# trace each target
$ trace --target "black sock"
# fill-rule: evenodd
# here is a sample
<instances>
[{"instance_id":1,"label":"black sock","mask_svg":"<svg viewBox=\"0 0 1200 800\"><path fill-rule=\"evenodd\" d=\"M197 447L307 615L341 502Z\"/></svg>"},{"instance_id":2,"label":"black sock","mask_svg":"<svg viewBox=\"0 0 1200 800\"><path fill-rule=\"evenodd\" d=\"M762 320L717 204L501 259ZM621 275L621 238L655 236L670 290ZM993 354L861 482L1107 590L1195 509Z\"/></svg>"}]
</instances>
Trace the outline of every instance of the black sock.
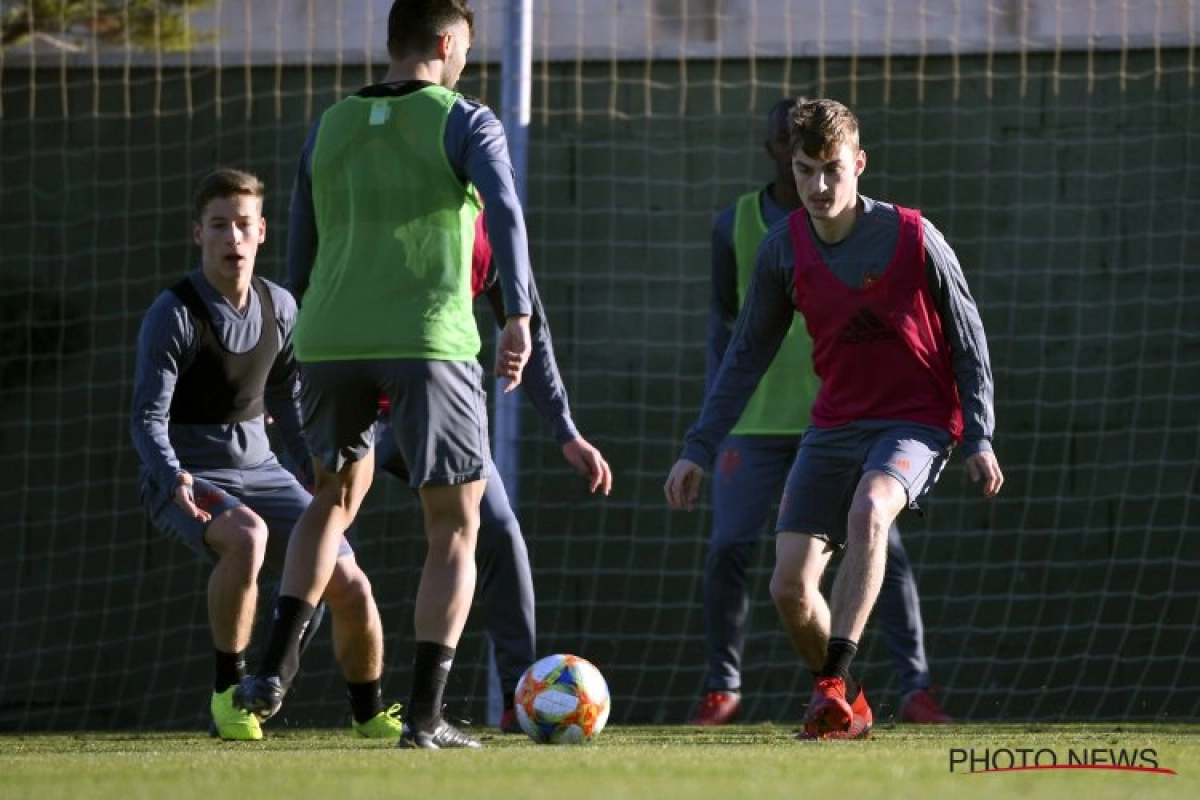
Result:
<instances>
[{"instance_id":1,"label":"black sock","mask_svg":"<svg viewBox=\"0 0 1200 800\"><path fill-rule=\"evenodd\" d=\"M846 688L846 698L848 702L853 703L861 689L861 685L857 679L849 673L844 680ZM810 672L814 682L822 676L817 672Z\"/></svg>"},{"instance_id":2,"label":"black sock","mask_svg":"<svg viewBox=\"0 0 1200 800\"><path fill-rule=\"evenodd\" d=\"M244 652L230 653L214 649L214 691L220 693L239 683L246 673L246 664Z\"/></svg>"},{"instance_id":3,"label":"black sock","mask_svg":"<svg viewBox=\"0 0 1200 800\"><path fill-rule=\"evenodd\" d=\"M414 729L429 731L441 716L443 695L456 650L440 644L431 642L416 642L412 681L412 688L407 715Z\"/></svg>"},{"instance_id":4,"label":"black sock","mask_svg":"<svg viewBox=\"0 0 1200 800\"><path fill-rule=\"evenodd\" d=\"M381 695L381 681L377 680L359 683L347 682L347 695L349 699L355 721L365 723L383 711Z\"/></svg>"},{"instance_id":5,"label":"black sock","mask_svg":"<svg viewBox=\"0 0 1200 800\"><path fill-rule=\"evenodd\" d=\"M315 607L298 598L281 595L277 602L266 651L256 674L261 677L278 676L284 688L289 688L299 670L300 644L306 629L313 616Z\"/></svg>"},{"instance_id":6,"label":"black sock","mask_svg":"<svg viewBox=\"0 0 1200 800\"><path fill-rule=\"evenodd\" d=\"M830 638L827 648L827 655L825 663L819 674L822 677L835 677L847 681L849 677L849 668L852 661L857 652L857 644L847 639L839 638Z\"/></svg>"},{"instance_id":7,"label":"black sock","mask_svg":"<svg viewBox=\"0 0 1200 800\"><path fill-rule=\"evenodd\" d=\"M515 692L503 692L502 695L503 709L506 710L513 709L515 705Z\"/></svg>"}]
</instances>

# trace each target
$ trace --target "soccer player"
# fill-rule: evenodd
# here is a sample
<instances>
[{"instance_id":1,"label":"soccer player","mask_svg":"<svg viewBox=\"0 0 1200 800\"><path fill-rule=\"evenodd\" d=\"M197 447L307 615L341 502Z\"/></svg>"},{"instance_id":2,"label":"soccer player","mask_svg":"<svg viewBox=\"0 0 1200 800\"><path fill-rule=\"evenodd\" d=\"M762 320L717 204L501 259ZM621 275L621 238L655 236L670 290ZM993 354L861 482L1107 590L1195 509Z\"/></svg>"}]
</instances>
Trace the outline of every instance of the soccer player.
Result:
<instances>
[{"instance_id":1,"label":"soccer player","mask_svg":"<svg viewBox=\"0 0 1200 800\"><path fill-rule=\"evenodd\" d=\"M885 568L887 532L902 509L911 508L931 489L956 443L963 444L968 474L989 498L998 494L1004 479L991 445L994 425L992 376L982 322L957 259L940 232L917 211L860 196L857 183L867 164L854 112L836 100L804 100L790 115L791 166L803 206L769 231L758 252L749 290L724 358L663 490L671 508L692 508L706 464L712 464L721 441L739 419L762 375L766 372L799 311L813 343L813 366L821 382L797 456L787 477L776 527L776 561L771 583L772 599L804 662L814 672L815 687L804 718L803 738L853 738L868 735L873 713L850 670L858 642L877 599ZM820 592L819 580L836 548L843 548L843 558L827 602Z\"/></svg>"},{"instance_id":2,"label":"soccer player","mask_svg":"<svg viewBox=\"0 0 1200 800\"><path fill-rule=\"evenodd\" d=\"M442 697L477 583L475 553L480 504L490 470L485 392L477 356L481 344L473 313L470 276L477 189L485 204L506 317L497 348L496 373L516 389L530 354L530 273L525 230L503 128L491 110L454 92L472 42L474 15L466 0L396 0L389 11L387 41L390 64L384 79L329 107L315 123L302 152L292 201L290 254L316 253L310 264L289 263L289 275L310 275L301 301L294 342L303 373L301 400L305 438L313 454L317 493L291 538L272 633L261 665L237 692L236 701L263 718L277 711L287 687L280 672L297 658L300 638L328 581L340 533L353 522L374 473L374 426L379 395L388 395L397 441L422 502L428 547L414 606L416 642L411 691L398 746L427 749L481 747L442 717Z\"/></svg>"},{"instance_id":3,"label":"soccer player","mask_svg":"<svg viewBox=\"0 0 1200 800\"><path fill-rule=\"evenodd\" d=\"M503 702L499 728L502 733L522 733L513 705L516 687L525 670L537 660L534 589L526 544L499 473L494 471L488 480L481 503L476 558L480 598L486 626L493 648ZM611 493L612 471L600 452L580 435L571 417L567 394L557 365L545 312L534 284L530 283L530 294L533 310L531 318L532 352L522 383L540 417L549 425L565 459L588 481L589 492ZM504 311L484 222L486 214L479 214L472 263L472 293L485 294L498 322L503 325ZM391 426L390 404L382 401L375 437L377 467L406 482L410 476Z\"/></svg>"},{"instance_id":4,"label":"soccer player","mask_svg":"<svg viewBox=\"0 0 1200 800\"><path fill-rule=\"evenodd\" d=\"M771 502L778 498L795 457L819 383L811 369L811 342L802 324L791 325L774 360L762 378L741 417L718 449L712 491L713 524L705 567L704 619L708 655L707 688L691 723L702 726L722 725L735 720L741 708L741 668L749 606L746 563L765 526ZM762 189L744 194L716 216L711 236L712 276L706 379L711 386L724 355L754 268L754 256L768 229L802 205L792 173L789 128L790 114L801 100L794 98L778 101L768 113L765 149L775 169L774 180ZM878 606L879 626L898 673L901 692L900 720L918 723L951 722L932 694L916 581L895 524L888 531L886 564ZM803 630L787 630L793 641L803 641Z\"/></svg>"},{"instance_id":5,"label":"soccer player","mask_svg":"<svg viewBox=\"0 0 1200 800\"><path fill-rule=\"evenodd\" d=\"M307 464L310 457L300 434L296 364L291 345L297 305L284 289L254 274L257 251L265 239L266 223L262 214L263 184L255 175L232 169L218 169L203 177L194 191L193 237L201 252L201 267L159 295L146 314L139 332L131 423L132 440L141 459L140 494L152 523L214 562L208 586L208 616L214 644L215 677L210 705L215 732L225 740L257 740L263 737L258 718L233 705L233 693L245 673L245 652L250 642L257 598L257 579L263 564L282 569L288 535L312 499L298 479L283 468L270 448L263 415L272 416L296 464ZM384 711L380 699L383 645L382 627L369 582L344 537L335 542L331 578L323 594L333 618L334 647L348 686L356 733L369 738L398 737L401 724L393 709Z\"/></svg>"}]
</instances>

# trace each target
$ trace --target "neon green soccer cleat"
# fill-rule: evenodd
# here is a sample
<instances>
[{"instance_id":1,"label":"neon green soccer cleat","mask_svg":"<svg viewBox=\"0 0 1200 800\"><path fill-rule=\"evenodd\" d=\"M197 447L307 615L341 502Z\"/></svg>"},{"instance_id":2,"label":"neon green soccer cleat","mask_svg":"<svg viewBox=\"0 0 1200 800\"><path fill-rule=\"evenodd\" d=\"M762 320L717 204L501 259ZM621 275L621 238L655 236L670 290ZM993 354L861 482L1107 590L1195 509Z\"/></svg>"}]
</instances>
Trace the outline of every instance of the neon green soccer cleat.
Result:
<instances>
[{"instance_id":1,"label":"neon green soccer cleat","mask_svg":"<svg viewBox=\"0 0 1200 800\"><path fill-rule=\"evenodd\" d=\"M352 729L358 737L369 739L398 739L402 732L401 704L397 703L363 723L352 721Z\"/></svg>"},{"instance_id":2,"label":"neon green soccer cleat","mask_svg":"<svg viewBox=\"0 0 1200 800\"><path fill-rule=\"evenodd\" d=\"M243 741L257 741L263 738L262 730L258 719L252 714L234 705L233 697L236 687L232 686L222 692L214 692L211 699L210 706L214 728L217 736L224 740Z\"/></svg>"}]
</instances>

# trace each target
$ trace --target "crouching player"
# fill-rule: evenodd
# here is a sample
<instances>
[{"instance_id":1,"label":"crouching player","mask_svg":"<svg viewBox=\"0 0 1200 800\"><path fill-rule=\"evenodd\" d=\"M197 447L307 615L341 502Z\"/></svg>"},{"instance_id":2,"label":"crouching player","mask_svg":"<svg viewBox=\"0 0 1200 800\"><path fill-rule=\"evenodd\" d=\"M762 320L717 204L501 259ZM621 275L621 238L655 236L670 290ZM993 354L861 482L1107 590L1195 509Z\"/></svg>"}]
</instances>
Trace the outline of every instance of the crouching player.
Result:
<instances>
[{"instance_id":1,"label":"crouching player","mask_svg":"<svg viewBox=\"0 0 1200 800\"><path fill-rule=\"evenodd\" d=\"M245 651L249 647L257 600L257 578L265 563L278 571L282 566L291 529L311 500L301 481L283 468L270 448L264 417L272 416L295 464L311 464L300 432L297 368L290 341L297 308L289 292L254 274L256 254L265 237L262 182L251 173L220 168L203 177L194 193L193 237L201 252L201 266L158 296L146 314L139 333L131 424L133 442L141 460L140 487L142 501L153 524L214 562L207 589L209 623L214 645L214 682L210 705L214 728L223 740L257 740L263 737L258 718L233 704L234 691L245 674ZM397 705L384 710L380 690L383 660L382 626L369 581L343 538L333 577L323 598L330 612L335 652L346 682L356 734L368 738L398 738L401 728ZM294 662L283 669L289 684L299 667Z\"/></svg>"}]
</instances>

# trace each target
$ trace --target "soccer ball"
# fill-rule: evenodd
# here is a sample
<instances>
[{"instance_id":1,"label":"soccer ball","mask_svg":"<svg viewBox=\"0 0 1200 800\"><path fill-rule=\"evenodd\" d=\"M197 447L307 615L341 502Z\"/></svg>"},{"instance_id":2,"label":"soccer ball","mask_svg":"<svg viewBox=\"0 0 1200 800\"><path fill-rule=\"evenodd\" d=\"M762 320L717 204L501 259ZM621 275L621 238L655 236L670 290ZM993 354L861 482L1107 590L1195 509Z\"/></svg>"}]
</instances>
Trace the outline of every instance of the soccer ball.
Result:
<instances>
[{"instance_id":1,"label":"soccer ball","mask_svg":"<svg viewBox=\"0 0 1200 800\"><path fill-rule=\"evenodd\" d=\"M610 695L605 679L596 667L584 658L567 654L555 654L541 659L527 669L520 679L515 694L515 711L522 730L535 742L555 744L577 744L589 742L604 729L610 710Z\"/></svg>"}]
</instances>

